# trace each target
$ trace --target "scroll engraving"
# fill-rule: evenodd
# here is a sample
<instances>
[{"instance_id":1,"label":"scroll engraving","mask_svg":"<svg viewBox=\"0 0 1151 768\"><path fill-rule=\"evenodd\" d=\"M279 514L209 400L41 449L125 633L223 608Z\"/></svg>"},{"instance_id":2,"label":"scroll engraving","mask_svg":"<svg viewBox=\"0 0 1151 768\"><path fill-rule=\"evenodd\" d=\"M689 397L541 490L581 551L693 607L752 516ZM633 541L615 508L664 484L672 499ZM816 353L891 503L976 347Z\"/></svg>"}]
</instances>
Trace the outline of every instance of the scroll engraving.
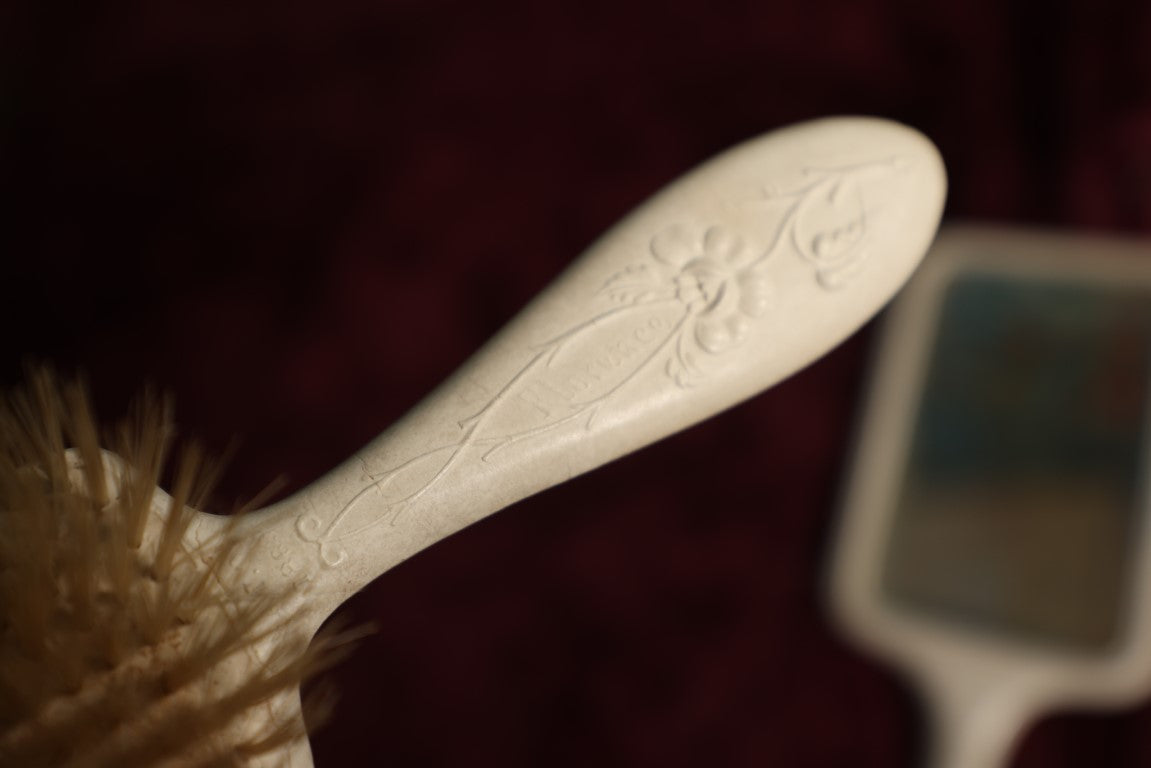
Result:
<instances>
[{"instance_id":1,"label":"scroll engraving","mask_svg":"<svg viewBox=\"0 0 1151 768\"><path fill-rule=\"evenodd\" d=\"M773 286L766 267L786 250L813 267L818 284L827 290L842 288L865 267L868 218L860 179L903 167L900 159L892 159L840 167L804 170L805 183L784 192L766 188L760 202L783 209L767 242L752 242L722 226L693 227L674 223L651 238L647 255L607 278L589 305L600 304L600 311L533 349L527 362L469 417L458 423L458 437L366 477L368 482L327 523L310 511L295 520L298 537L316 546L323 564L336 567L347 558L344 543L382 524L395 525L406 512L458 467L498 461L507 448L562 429L593 431L601 414L620 393L642 376L663 375L674 387L689 388L707 376L705 361L727 354L752 336L756 321L772 306Z\"/></svg>"},{"instance_id":2,"label":"scroll engraving","mask_svg":"<svg viewBox=\"0 0 1151 768\"><path fill-rule=\"evenodd\" d=\"M887 159L831 168L806 168L803 174L812 180L796 189L783 193L771 188L764 190L765 201L785 200L791 203L783 228L796 253L815 268L817 281L823 288L831 290L842 288L864 268L869 254L866 241L869 217L862 186L867 179L907 170L912 162L907 157L898 156Z\"/></svg>"}]
</instances>

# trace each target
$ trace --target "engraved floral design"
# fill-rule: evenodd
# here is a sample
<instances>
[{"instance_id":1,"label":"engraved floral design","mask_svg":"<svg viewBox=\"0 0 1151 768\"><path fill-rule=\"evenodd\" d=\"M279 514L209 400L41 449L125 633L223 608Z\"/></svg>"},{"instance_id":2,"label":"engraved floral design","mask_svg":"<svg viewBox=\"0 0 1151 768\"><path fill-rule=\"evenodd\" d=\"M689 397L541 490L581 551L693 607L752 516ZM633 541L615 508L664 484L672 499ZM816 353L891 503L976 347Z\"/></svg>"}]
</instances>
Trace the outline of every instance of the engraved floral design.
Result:
<instances>
[{"instance_id":1,"label":"engraved floral design","mask_svg":"<svg viewBox=\"0 0 1151 768\"><path fill-rule=\"evenodd\" d=\"M905 158L895 157L888 159L832 168L807 168L804 173L812 180L798 188L785 192L769 188L765 190L765 201L786 201L789 205L783 232L799 256L815 268L817 282L829 291L843 287L863 269L869 254L866 246L869 215L861 187L866 178L905 168Z\"/></svg>"},{"instance_id":2,"label":"engraved floral design","mask_svg":"<svg viewBox=\"0 0 1151 768\"><path fill-rule=\"evenodd\" d=\"M696 342L707 352L718 353L736 345L746 337L752 319L761 315L768 308L772 288L766 276L754 270L755 262L753 255L741 238L718 227L711 227L700 237L677 225L655 237L650 246L656 261L678 270L673 279L677 298L693 317L692 330Z\"/></svg>"},{"instance_id":3,"label":"engraved floral design","mask_svg":"<svg viewBox=\"0 0 1151 768\"><path fill-rule=\"evenodd\" d=\"M825 289L840 288L863 268L868 219L857 179L880 169L895 167L896 161L881 161L829 169L807 169L805 183L784 193L767 188L757 204L771 207L770 238L750 245L739 234L719 226L691 227L673 223L653 236L645 254L606 279L599 293L610 303L525 355L525 363L472 416L459 422L456 437L374 473L365 465L367 484L329 521L309 512L296 518L297 535L317 545L322 562L332 567L347 558L342 544L387 520L394 526L399 517L443 478L460 467L498 460L501 450L560 429L594 430L601 410L609 408L620 393L642 377L664 375L680 387L689 387L715 369L713 365L753 335L754 324L772 307L773 289L765 267L784 250L815 266L815 280Z\"/></svg>"},{"instance_id":4,"label":"engraved floral design","mask_svg":"<svg viewBox=\"0 0 1151 768\"><path fill-rule=\"evenodd\" d=\"M745 340L755 318L760 317L770 306L772 291L770 280L762 270L762 263L773 251L751 249L739 235L717 226L693 229L680 225L672 225L655 236L649 243L651 262L631 265L607 280L603 292L619 304L636 306L647 303L670 302L680 307L683 313L675 336L669 345L673 352L664 370L679 386L687 386L703 375L700 370L701 354L715 356L734 348Z\"/></svg>"}]
</instances>

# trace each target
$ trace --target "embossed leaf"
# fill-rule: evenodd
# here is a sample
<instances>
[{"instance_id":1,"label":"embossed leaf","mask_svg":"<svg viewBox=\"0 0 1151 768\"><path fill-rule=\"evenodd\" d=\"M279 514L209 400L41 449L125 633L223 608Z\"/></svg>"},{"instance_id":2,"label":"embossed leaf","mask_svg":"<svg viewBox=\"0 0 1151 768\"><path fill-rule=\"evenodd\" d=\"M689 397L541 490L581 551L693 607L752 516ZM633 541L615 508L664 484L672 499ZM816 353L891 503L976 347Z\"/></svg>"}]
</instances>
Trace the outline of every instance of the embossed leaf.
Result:
<instances>
[{"instance_id":1,"label":"embossed leaf","mask_svg":"<svg viewBox=\"0 0 1151 768\"><path fill-rule=\"evenodd\" d=\"M607 281L601 290L608 298L617 303L624 304L637 303L655 298L659 287L658 279L647 265L641 264L631 265L614 275Z\"/></svg>"},{"instance_id":2,"label":"embossed leaf","mask_svg":"<svg viewBox=\"0 0 1151 768\"><path fill-rule=\"evenodd\" d=\"M804 257L821 266L829 266L852 260L864 234L866 221L863 201L859 187L852 179L834 178L818 185L813 189L809 199L799 212L796 224L796 243Z\"/></svg>"}]
</instances>

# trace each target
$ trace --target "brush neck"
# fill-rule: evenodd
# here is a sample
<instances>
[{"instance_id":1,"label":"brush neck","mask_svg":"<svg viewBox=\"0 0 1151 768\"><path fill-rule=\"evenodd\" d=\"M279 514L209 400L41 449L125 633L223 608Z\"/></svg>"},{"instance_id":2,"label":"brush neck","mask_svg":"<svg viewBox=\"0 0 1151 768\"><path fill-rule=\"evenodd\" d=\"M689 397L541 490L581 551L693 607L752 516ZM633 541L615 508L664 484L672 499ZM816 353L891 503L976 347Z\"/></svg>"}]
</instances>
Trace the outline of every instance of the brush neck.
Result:
<instances>
[{"instance_id":1,"label":"brush neck","mask_svg":"<svg viewBox=\"0 0 1151 768\"><path fill-rule=\"evenodd\" d=\"M572 333L547 333L556 313L545 308L528 312L529 318L506 330L456 375L388 431L299 494L258 515L263 533L274 541L268 556L277 555L277 570L311 582L332 609L383 572L435 542L500 509L682 429L744 399L794 367L794 360L767 370L749 370L748 356L738 354L695 361L691 372L669 368L694 329L692 310L673 296L622 309L593 307L593 322L564 321Z\"/></svg>"}]
</instances>

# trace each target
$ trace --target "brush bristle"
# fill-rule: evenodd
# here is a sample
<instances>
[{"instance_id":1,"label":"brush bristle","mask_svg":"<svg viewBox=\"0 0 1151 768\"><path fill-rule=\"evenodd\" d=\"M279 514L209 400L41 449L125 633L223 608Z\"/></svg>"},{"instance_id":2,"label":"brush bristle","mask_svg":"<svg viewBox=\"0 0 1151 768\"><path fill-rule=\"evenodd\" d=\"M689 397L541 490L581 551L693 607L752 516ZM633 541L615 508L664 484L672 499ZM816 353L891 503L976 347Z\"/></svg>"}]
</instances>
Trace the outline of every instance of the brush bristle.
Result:
<instances>
[{"instance_id":1,"label":"brush bristle","mask_svg":"<svg viewBox=\"0 0 1151 768\"><path fill-rule=\"evenodd\" d=\"M254 756L280 749L306 734L292 706L260 720L268 725L254 733L237 725L253 708L291 700L301 682L334 660L332 637L312 643L285 619L274 619L290 592L259 594L241 606L228 601L220 585L229 583L229 563L244 544L229 525L207 553L187 544L185 535L216 471L195 446L182 450L173 471L170 501L154 490L164 471L173 433L169 404L147 393L113 434L112 453L105 452L84 388L75 384L61 386L49 372L31 373L28 387L0 404L0 765L104 767L167 765L239 766ZM263 661L206 706L201 683L261 643Z\"/></svg>"}]
</instances>

